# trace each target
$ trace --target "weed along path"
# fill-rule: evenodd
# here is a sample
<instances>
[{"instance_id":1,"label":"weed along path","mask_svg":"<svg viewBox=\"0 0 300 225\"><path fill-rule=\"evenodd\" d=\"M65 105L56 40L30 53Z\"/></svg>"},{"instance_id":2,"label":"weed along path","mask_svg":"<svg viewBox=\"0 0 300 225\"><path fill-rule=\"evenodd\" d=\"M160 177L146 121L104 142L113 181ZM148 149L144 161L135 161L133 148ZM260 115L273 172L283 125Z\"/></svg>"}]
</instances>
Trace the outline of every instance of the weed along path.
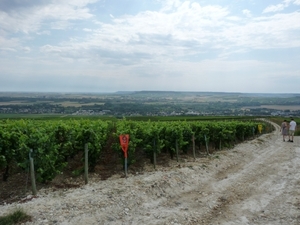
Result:
<instances>
[{"instance_id":1,"label":"weed along path","mask_svg":"<svg viewBox=\"0 0 300 225\"><path fill-rule=\"evenodd\" d=\"M300 224L300 137L295 137L294 142L283 142L279 130L279 126L275 124L276 130L270 134L266 134L238 145L234 149L218 151L208 158L186 159L181 162L172 161L168 167L157 167L156 172L149 164L145 172L136 174L129 173L127 178L116 175L104 181L93 179L86 185L82 185L78 188L64 189L40 189L36 198L30 198L26 201L4 205L0 205L0 215L6 214L17 208L23 209L32 217L32 221L25 224L44 225L48 224L71 225L93 224L114 225L144 224L159 225L167 224L222 225L293 225Z\"/></svg>"}]
</instances>

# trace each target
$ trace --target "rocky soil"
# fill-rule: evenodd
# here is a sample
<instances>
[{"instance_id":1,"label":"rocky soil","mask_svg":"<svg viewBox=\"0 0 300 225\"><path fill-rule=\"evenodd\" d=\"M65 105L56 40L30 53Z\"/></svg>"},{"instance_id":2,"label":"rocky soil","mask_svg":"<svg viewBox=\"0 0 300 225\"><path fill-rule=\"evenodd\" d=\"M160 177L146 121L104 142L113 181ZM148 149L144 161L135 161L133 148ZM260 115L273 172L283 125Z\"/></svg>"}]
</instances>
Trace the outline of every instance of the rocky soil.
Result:
<instances>
[{"instance_id":1,"label":"rocky soil","mask_svg":"<svg viewBox=\"0 0 300 225\"><path fill-rule=\"evenodd\" d=\"M208 157L190 158L181 159L180 163L175 160L171 161L168 166L158 166L155 171L151 165L147 165L146 172L140 173L130 173L126 178L120 174L113 176L106 180L91 178L89 184L71 188L44 188L40 189L37 196L31 196L30 191L26 198L7 204L0 205L0 216L8 213L17 208L22 208L32 217L32 221L25 224L44 225L80 225L84 224L111 225L127 225L131 224L164 225L170 224L177 225L219 225L295 225L300 223L300 137L295 137L294 142L283 142L279 130L279 126L274 124L277 128L273 133L261 135L257 138L238 145L232 149L219 151Z\"/></svg>"}]
</instances>

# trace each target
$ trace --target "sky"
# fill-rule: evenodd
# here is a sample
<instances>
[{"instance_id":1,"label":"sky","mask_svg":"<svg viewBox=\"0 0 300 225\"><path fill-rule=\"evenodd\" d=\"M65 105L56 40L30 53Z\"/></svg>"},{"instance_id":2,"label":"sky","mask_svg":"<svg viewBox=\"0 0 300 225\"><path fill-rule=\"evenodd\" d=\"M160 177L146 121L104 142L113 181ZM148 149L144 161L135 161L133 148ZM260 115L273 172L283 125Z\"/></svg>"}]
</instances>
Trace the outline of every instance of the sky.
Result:
<instances>
[{"instance_id":1,"label":"sky","mask_svg":"<svg viewBox=\"0 0 300 225\"><path fill-rule=\"evenodd\" d=\"M179 0L0 0L0 92L104 92L127 91L172 91L266 93L300 93L300 0L193 0L189 1Z\"/></svg>"}]
</instances>

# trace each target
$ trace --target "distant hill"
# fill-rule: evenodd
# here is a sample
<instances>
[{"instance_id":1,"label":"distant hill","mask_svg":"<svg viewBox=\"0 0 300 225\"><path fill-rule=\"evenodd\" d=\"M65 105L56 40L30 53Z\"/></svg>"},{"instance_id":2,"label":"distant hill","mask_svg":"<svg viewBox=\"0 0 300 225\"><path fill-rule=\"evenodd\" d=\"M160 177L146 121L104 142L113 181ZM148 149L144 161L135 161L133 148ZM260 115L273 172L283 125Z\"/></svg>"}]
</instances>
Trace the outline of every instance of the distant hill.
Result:
<instances>
[{"instance_id":1,"label":"distant hill","mask_svg":"<svg viewBox=\"0 0 300 225\"><path fill-rule=\"evenodd\" d=\"M145 90L141 91L119 91L114 93L124 95L145 96L178 96L224 96L230 96L249 97L278 98L300 97L300 94L294 93L252 93L232 92L203 92L173 91L158 91Z\"/></svg>"}]
</instances>

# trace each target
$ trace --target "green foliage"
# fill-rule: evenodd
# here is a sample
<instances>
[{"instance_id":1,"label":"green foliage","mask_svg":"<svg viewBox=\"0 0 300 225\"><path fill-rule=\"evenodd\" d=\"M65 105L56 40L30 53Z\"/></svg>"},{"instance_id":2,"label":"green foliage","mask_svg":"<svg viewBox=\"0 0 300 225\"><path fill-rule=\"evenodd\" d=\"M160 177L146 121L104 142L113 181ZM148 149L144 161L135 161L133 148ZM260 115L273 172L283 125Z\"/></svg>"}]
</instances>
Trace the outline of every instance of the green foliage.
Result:
<instances>
[{"instance_id":1,"label":"green foliage","mask_svg":"<svg viewBox=\"0 0 300 225\"><path fill-rule=\"evenodd\" d=\"M84 161L84 146L88 143L89 168L92 170L96 166L104 147L107 146L108 140L113 140L112 148L119 153L120 160L124 160L124 156L119 143L119 135L125 134L129 134L130 138L128 152L128 164L133 164L136 160L136 150L142 150L148 157L152 157L154 152L158 154L162 152L169 152L172 157L176 150L176 142L180 151L187 152L191 147L191 139L194 134L196 145L204 145L208 143L214 144L216 148L222 148L222 146L232 146L236 142L251 138L258 133L257 125L262 123L264 133L269 125L261 121L236 121L232 120L226 121L158 121L154 122L150 121L132 121L124 119L115 122L109 121L80 119L80 120L0 120L0 170L13 164L17 164L20 168L27 169L29 165L29 156L33 157L37 180L40 182L45 182L50 181L66 167L70 158L77 156L82 156L81 160ZM75 172L77 175L81 170Z\"/></svg>"},{"instance_id":2,"label":"green foliage","mask_svg":"<svg viewBox=\"0 0 300 225\"><path fill-rule=\"evenodd\" d=\"M13 225L17 224L24 223L31 220L31 216L27 215L23 210L19 209L18 209L13 212L7 215L3 216L0 217L0 225Z\"/></svg>"},{"instance_id":3,"label":"green foliage","mask_svg":"<svg viewBox=\"0 0 300 225\"><path fill-rule=\"evenodd\" d=\"M29 153L32 151L30 155L33 159L38 181L43 182L50 181L66 167L69 157L73 157L80 152L83 152L85 143L89 143L89 162L91 167L94 167L99 156L102 148L105 145L108 131L107 127L109 122L84 120L76 121L71 120L67 121L44 121L20 120L8 121L9 120L0 122L0 168L3 168L15 161L19 166L24 169L28 168L29 162Z\"/></svg>"}]
</instances>

